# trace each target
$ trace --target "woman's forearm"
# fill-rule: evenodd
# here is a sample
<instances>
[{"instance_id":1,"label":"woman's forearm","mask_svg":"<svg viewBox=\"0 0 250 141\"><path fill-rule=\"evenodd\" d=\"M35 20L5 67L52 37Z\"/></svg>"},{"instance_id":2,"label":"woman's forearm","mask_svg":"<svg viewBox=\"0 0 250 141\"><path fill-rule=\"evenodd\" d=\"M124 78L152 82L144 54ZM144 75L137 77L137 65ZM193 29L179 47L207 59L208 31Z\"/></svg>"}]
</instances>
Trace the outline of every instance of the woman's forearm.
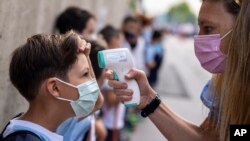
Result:
<instances>
[{"instance_id":1,"label":"woman's forearm","mask_svg":"<svg viewBox=\"0 0 250 141\"><path fill-rule=\"evenodd\" d=\"M203 133L200 127L190 123L184 120L179 117L166 106L162 103L161 103L159 107L150 115L149 116L150 119L165 137L170 141L202 141L207 140Z\"/></svg>"}]
</instances>

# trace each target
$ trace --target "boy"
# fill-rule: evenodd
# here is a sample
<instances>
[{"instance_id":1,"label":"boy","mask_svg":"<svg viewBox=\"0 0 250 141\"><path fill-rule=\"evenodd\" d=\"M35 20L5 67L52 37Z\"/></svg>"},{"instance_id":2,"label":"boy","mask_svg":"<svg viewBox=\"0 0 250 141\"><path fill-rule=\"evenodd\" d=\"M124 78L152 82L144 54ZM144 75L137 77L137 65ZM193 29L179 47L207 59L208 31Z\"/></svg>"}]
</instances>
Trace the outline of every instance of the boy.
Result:
<instances>
[{"instance_id":1,"label":"boy","mask_svg":"<svg viewBox=\"0 0 250 141\"><path fill-rule=\"evenodd\" d=\"M76 116L79 118L85 117L100 107L102 102L100 102L101 97L98 85L95 79L94 75L88 55L90 51L90 44L81 39L75 32L70 32L65 35L61 36L39 34L31 37L27 41L24 45L16 49L13 53L9 69L10 79L13 85L17 88L20 93L29 103L29 108L27 112L11 120L4 130L1 135L4 140L9 141L15 140L22 141L64 141L63 136L55 133L59 125L68 118Z\"/></svg>"}]
</instances>

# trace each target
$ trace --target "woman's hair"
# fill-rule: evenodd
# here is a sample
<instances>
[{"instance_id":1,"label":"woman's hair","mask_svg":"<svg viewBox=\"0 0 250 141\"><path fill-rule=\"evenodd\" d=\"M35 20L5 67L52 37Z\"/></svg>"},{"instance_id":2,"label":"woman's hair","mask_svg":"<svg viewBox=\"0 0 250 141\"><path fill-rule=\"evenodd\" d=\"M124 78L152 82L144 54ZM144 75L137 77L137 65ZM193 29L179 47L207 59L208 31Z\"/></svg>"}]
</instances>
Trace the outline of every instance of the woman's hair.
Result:
<instances>
[{"instance_id":1,"label":"woman's hair","mask_svg":"<svg viewBox=\"0 0 250 141\"><path fill-rule=\"evenodd\" d=\"M229 140L229 125L236 124L250 124L250 105L249 107L250 99L250 0L243 0L240 9L240 11L233 29L228 51L226 68L224 73L219 81L220 81L221 85L216 86L218 91L216 92L220 93L220 117L218 126L220 131L220 140L224 141L225 140ZM226 7L234 0L225 0Z\"/></svg>"},{"instance_id":2,"label":"woman's hair","mask_svg":"<svg viewBox=\"0 0 250 141\"><path fill-rule=\"evenodd\" d=\"M210 122L211 124L206 128L214 130L218 133L221 141L229 140L228 136L229 130L229 125L234 123L229 120L231 115L239 117L238 112L242 110L234 107L243 106L243 108L245 104L241 105L243 101L239 100L240 96L238 89L240 85L240 87L247 87L247 85L244 85L235 81L235 77L239 77L239 82L241 81L241 77L236 75L236 70L239 71L237 67L235 69L235 65L240 65L236 63L238 62L239 56L234 56L232 50L232 46L239 53L238 51L244 51L239 49L237 44L239 41L237 40L241 37L240 32L250 33L248 28L248 30L237 28L238 24L237 23L241 23L243 19L239 18L238 17L239 13L242 12L239 2L236 0L204 0L202 1L217 2L222 2L224 7L229 14L236 19L238 19L236 25L233 29L230 45L228 53L227 65L224 73L214 75L212 79L212 84L210 88L215 94L213 98L213 105L220 107L214 107L209 110L215 110L211 112L211 116L212 120ZM238 120L235 124L241 124ZM218 116L213 115L215 111ZM242 73L237 75L243 75ZM242 113L246 113L244 110ZM239 32L240 33L236 33L236 31ZM249 45L245 44L247 48L247 46ZM244 0L247 1L249 0Z\"/></svg>"},{"instance_id":3,"label":"woman's hair","mask_svg":"<svg viewBox=\"0 0 250 141\"><path fill-rule=\"evenodd\" d=\"M54 35L38 34L31 37L27 39L26 43L18 48L13 52L9 68L9 73L11 82L17 89L23 97L29 101L33 101L36 97L40 87L43 81L51 77L58 77L67 81L67 72L76 61L77 59L79 40L79 35L73 32L70 32L64 35Z\"/></svg>"},{"instance_id":4,"label":"woman's hair","mask_svg":"<svg viewBox=\"0 0 250 141\"><path fill-rule=\"evenodd\" d=\"M56 20L55 24L55 28L58 29L61 34L63 34L69 31L69 30L73 30L79 33L81 33L86 27L88 21L92 18L94 18L94 16L92 14L85 10L83 10L77 7L69 7L62 13L59 16Z\"/></svg>"}]
</instances>

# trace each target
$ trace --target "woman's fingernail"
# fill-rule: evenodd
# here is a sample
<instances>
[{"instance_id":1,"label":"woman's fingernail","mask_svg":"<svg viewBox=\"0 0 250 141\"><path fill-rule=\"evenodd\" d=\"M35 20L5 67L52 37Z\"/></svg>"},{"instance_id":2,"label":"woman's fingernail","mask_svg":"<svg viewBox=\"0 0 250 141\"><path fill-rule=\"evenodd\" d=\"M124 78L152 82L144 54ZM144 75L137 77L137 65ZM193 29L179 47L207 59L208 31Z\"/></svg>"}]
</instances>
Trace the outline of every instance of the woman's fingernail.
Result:
<instances>
[{"instance_id":1,"label":"woman's fingernail","mask_svg":"<svg viewBox=\"0 0 250 141\"><path fill-rule=\"evenodd\" d=\"M126 77L130 77L130 74L126 74Z\"/></svg>"}]
</instances>

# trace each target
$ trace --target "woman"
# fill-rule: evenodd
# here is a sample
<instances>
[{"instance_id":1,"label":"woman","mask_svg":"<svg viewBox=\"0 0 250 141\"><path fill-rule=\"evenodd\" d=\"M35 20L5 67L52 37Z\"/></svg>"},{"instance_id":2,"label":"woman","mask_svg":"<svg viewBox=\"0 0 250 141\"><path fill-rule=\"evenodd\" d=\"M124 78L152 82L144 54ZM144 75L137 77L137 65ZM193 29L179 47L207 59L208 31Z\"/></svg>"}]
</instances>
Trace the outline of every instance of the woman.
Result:
<instances>
[{"instance_id":1,"label":"woman","mask_svg":"<svg viewBox=\"0 0 250 141\"><path fill-rule=\"evenodd\" d=\"M249 124L250 119L249 116L250 113L248 104L249 98L249 92L248 85L250 80L249 75L249 61L248 59L250 55L249 50L249 19L247 15L250 7L248 0L244 0L241 6L241 1L229 0L203 0L199 15L198 21L200 28L199 36L195 36L195 49L196 55L203 68L212 73L217 74L214 78L204 89L202 93L202 97L204 104L210 108L210 114L200 126L195 125L186 121L179 117L157 98L156 93L149 85L144 72L139 70L133 69L125 76L128 79L135 79L139 85L141 96L141 102L138 108L142 110L142 116L149 116L150 119L167 139L171 141L183 141L214 140L229 140L228 135L229 124ZM133 91L128 89L126 83L124 83L113 80L112 71L106 71L106 77L110 79L109 84L113 87L118 98L123 101L129 101L132 97ZM240 15L238 19L237 17L240 10L241 9ZM237 20L236 25L233 23Z\"/></svg>"}]
</instances>

